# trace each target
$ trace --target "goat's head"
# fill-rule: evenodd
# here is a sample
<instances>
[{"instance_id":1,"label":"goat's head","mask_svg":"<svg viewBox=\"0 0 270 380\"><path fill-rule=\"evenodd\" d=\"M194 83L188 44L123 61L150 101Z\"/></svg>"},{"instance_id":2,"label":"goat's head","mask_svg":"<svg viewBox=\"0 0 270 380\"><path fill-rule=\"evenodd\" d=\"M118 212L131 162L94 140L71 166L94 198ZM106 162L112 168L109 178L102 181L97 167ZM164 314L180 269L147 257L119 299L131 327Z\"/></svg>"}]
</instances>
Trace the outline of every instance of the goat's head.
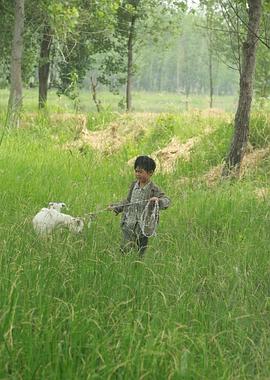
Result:
<instances>
[{"instance_id":1,"label":"goat's head","mask_svg":"<svg viewBox=\"0 0 270 380\"><path fill-rule=\"evenodd\" d=\"M53 209L54 209L59 212L61 212L62 207L63 208L67 208L66 204L63 202L49 202L48 208Z\"/></svg>"}]
</instances>

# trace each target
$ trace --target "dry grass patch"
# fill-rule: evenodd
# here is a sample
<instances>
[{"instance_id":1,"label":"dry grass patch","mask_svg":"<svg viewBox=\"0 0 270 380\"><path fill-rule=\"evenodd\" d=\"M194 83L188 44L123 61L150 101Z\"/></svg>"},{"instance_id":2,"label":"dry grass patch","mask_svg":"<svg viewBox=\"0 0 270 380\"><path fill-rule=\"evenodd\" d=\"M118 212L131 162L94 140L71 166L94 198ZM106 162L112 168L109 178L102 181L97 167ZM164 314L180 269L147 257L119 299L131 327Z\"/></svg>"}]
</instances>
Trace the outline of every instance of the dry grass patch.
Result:
<instances>
[{"instance_id":1,"label":"dry grass patch","mask_svg":"<svg viewBox=\"0 0 270 380\"><path fill-rule=\"evenodd\" d=\"M265 201L268 199L269 199L270 189L268 188L257 188L254 190L254 194L257 199Z\"/></svg>"},{"instance_id":2,"label":"dry grass patch","mask_svg":"<svg viewBox=\"0 0 270 380\"><path fill-rule=\"evenodd\" d=\"M174 171L178 159L181 158L187 161L190 159L190 154L194 145L201 139L198 137L194 137L188 140L188 141L182 145L176 137L173 137L167 146L161 149L154 151L150 156L155 160L157 167L157 171L164 173L170 173ZM136 157L134 157L128 161L128 166L133 166L135 161Z\"/></svg>"},{"instance_id":3,"label":"dry grass patch","mask_svg":"<svg viewBox=\"0 0 270 380\"><path fill-rule=\"evenodd\" d=\"M90 131L84 126L79 132L77 139L67 145L68 149L73 148L82 149L86 145L88 145L102 153L107 154L112 154L118 150L129 140L135 140L146 131L147 127L157 119L157 114L137 113L135 114L127 114L121 115L119 119L108 124L106 129L99 131Z\"/></svg>"},{"instance_id":4,"label":"dry grass patch","mask_svg":"<svg viewBox=\"0 0 270 380\"><path fill-rule=\"evenodd\" d=\"M222 120L230 122L232 118L232 115L224 110L217 108L200 109L194 108L189 111L185 113L188 116L195 116L193 115L203 118L215 118L222 119Z\"/></svg>"},{"instance_id":5,"label":"dry grass patch","mask_svg":"<svg viewBox=\"0 0 270 380\"><path fill-rule=\"evenodd\" d=\"M87 122L87 115L83 114L61 113L46 113L46 111L42 111L38 112L24 112L21 119L20 123L20 127L25 128L29 127L32 125L36 124L39 119L43 117L45 118L43 119L49 120L51 125L57 127L58 123L70 123L75 125L75 128L83 128L86 126Z\"/></svg>"},{"instance_id":6,"label":"dry grass patch","mask_svg":"<svg viewBox=\"0 0 270 380\"><path fill-rule=\"evenodd\" d=\"M154 151L151 155L155 160L157 164L157 168L164 173L170 173L175 170L176 162L180 158L186 161L190 160L190 155L192 150L194 146L200 139L199 137L194 137L190 139L185 143L181 144L177 138L173 137L169 144L165 147L156 151Z\"/></svg>"},{"instance_id":7,"label":"dry grass patch","mask_svg":"<svg viewBox=\"0 0 270 380\"><path fill-rule=\"evenodd\" d=\"M150 155L156 160L158 170L164 173L170 173L174 171L176 166L177 160L181 158L182 160L186 161L190 160L191 153L195 145L199 143L201 139L201 136L197 136L189 139L184 143L181 144L179 140L175 137L172 138L168 145L161 149L155 151ZM206 127L203 132L203 136L209 134L213 132L213 128L209 127Z\"/></svg>"},{"instance_id":8,"label":"dry grass patch","mask_svg":"<svg viewBox=\"0 0 270 380\"><path fill-rule=\"evenodd\" d=\"M268 147L266 148L252 150L246 154L245 155L243 159L240 171L240 178L241 178L250 170L255 168L259 166L262 160L269 156L270 148Z\"/></svg>"},{"instance_id":9,"label":"dry grass patch","mask_svg":"<svg viewBox=\"0 0 270 380\"><path fill-rule=\"evenodd\" d=\"M85 128L87 123L87 115L83 114L79 114L59 113L53 113L55 114L50 114L49 117L50 120L53 125L58 123L61 122L61 123L70 122L76 126L76 128Z\"/></svg>"},{"instance_id":10,"label":"dry grass patch","mask_svg":"<svg viewBox=\"0 0 270 380\"><path fill-rule=\"evenodd\" d=\"M269 156L270 148L268 147L266 148L253 150L252 146L248 146L248 151L245 155L242 161L239 174L236 176L240 179L242 178L252 170L256 169L260 164L262 160ZM223 167L223 164L219 164L208 171L202 178L205 183L209 186L216 184L217 182L221 180L221 176Z\"/></svg>"}]
</instances>

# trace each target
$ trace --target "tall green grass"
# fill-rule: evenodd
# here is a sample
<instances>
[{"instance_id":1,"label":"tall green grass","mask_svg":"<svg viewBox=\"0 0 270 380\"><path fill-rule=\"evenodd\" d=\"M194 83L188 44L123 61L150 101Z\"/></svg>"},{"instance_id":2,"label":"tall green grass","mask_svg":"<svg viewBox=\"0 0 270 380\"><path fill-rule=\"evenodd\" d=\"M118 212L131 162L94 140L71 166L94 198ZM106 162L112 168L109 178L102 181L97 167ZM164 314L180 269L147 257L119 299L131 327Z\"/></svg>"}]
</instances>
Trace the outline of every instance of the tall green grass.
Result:
<instances>
[{"instance_id":1,"label":"tall green grass","mask_svg":"<svg viewBox=\"0 0 270 380\"><path fill-rule=\"evenodd\" d=\"M254 194L255 188L269 185L268 175L269 163L266 159L259 168L242 181L218 183L209 189L201 178L209 168L221 162L231 137L230 121L218 119L213 120L187 115L181 117L163 115L135 147L128 145L114 155L103 157L90 148L81 153L75 149L65 149L65 143L74 138L76 126L53 125L42 116L26 128L11 131L5 138L0 149L0 194L1 200L0 229L0 295L0 379L228 379L266 379L270 377L269 352L270 325L269 318L269 200L258 200ZM65 201L72 215L82 215L102 208L111 202L123 198L133 177L132 169L126 164L127 159L143 150L150 154L155 128L159 128L158 137L152 147L164 144L171 135L176 135L184 142L195 135L203 135L203 130L210 122L217 128L207 137L203 138L193 152L189 163L179 160L176 172L168 175L157 173L153 178L172 199L172 207L162 213L157 237L151 240L145 259L141 262L135 254L122 257L119 252L120 231L118 218L108 212L101 213L88 229L78 236L60 230L49 240L39 240L32 231L31 221L36 212L50 201ZM181 177L188 177L189 181L181 182Z\"/></svg>"}]
</instances>

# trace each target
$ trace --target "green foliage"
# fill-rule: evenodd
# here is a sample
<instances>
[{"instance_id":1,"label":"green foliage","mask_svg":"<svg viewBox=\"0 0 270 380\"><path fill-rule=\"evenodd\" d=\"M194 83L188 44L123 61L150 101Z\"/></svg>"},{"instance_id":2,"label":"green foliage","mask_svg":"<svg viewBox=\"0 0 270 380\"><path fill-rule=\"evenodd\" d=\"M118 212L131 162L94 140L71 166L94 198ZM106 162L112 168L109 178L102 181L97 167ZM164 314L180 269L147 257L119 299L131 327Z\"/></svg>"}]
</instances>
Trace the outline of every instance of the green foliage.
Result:
<instances>
[{"instance_id":1,"label":"green foliage","mask_svg":"<svg viewBox=\"0 0 270 380\"><path fill-rule=\"evenodd\" d=\"M153 148L159 145L160 146L166 145L170 140L173 137L174 133L175 126L177 125L177 120L175 116L171 115L163 115L159 117L158 118L154 127L152 131L149 136L149 141L152 146L153 144Z\"/></svg>"},{"instance_id":2,"label":"green foliage","mask_svg":"<svg viewBox=\"0 0 270 380\"><path fill-rule=\"evenodd\" d=\"M126 68L127 62L124 45L123 41L112 36L107 42L108 43L108 47L105 52L97 57L96 64L93 68L95 72L95 67L96 65L97 77L98 82L106 86L112 92L117 94L121 86L125 84L126 80Z\"/></svg>"},{"instance_id":3,"label":"green foliage","mask_svg":"<svg viewBox=\"0 0 270 380\"><path fill-rule=\"evenodd\" d=\"M211 169L213 167L222 163L226 156L230 145L233 132L233 128L232 124L224 121L220 121L217 126L210 135L203 136L199 144L195 147L193 157L191 163L193 170L201 170L202 173L206 171L207 168Z\"/></svg>"},{"instance_id":4,"label":"green foliage","mask_svg":"<svg viewBox=\"0 0 270 380\"><path fill-rule=\"evenodd\" d=\"M192 178L204 175L207 171L216 166L222 164L227 154L230 144L233 132L232 124L227 118L211 116L208 118L203 117L198 114L191 117L183 116L178 128L176 128L176 133L179 137L181 142L185 143L189 139L195 137L199 138L197 142L192 149L192 152L190 160L183 160L179 159L179 163L176 170L176 176L180 178L183 176Z\"/></svg>"},{"instance_id":5,"label":"green foliage","mask_svg":"<svg viewBox=\"0 0 270 380\"><path fill-rule=\"evenodd\" d=\"M142 47L136 50L136 55L137 69L135 75L135 88L154 91L172 91L178 93L180 98L193 93L207 93L209 90L209 84L208 39L204 28L205 18L198 14L194 15L188 14L178 21L179 28L172 33L173 26L169 26L156 38L156 33L148 34L144 33L144 43ZM230 69L224 63L219 61L216 56L220 54L218 49L215 45L213 63L213 72L214 88L215 94L231 94L235 93L238 83L238 73ZM187 99L183 99L182 104L184 108ZM153 22L155 26L155 19L153 18ZM216 107L215 102L214 98L214 107ZM176 21L172 16L172 20Z\"/></svg>"},{"instance_id":6,"label":"green foliage","mask_svg":"<svg viewBox=\"0 0 270 380\"><path fill-rule=\"evenodd\" d=\"M74 108L77 112L79 109L79 93L78 86L79 78L77 72L78 71L69 71L66 76L64 75L62 70L62 81L60 86L58 86L57 93L58 96L61 96L62 94L67 96L72 100L74 105Z\"/></svg>"},{"instance_id":7,"label":"green foliage","mask_svg":"<svg viewBox=\"0 0 270 380\"><path fill-rule=\"evenodd\" d=\"M77 84L81 85L88 71L91 70L98 82L108 85L112 83L110 76L121 71L121 63L122 59L114 52L112 36L115 22L115 14L118 8L118 1L112 2L105 0L96 5L93 1L89 7L89 3L80 2L78 22L76 24L73 31L69 34L63 49L65 60L58 61L59 73L59 79L57 85L59 93L70 96L69 88L72 86L72 76L77 75ZM116 56L118 60L117 62L112 58ZM108 70L109 65L114 69Z\"/></svg>"},{"instance_id":8,"label":"green foliage","mask_svg":"<svg viewBox=\"0 0 270 380\"><path fill-rule=\"evenodd\" d=\"M92 131L101 130L105 128L109 123L117 119L118 114L110 111L109 109L104 111L104 108L101 112L97 113L89 113L88 115L87 128Z\"/></svg>"},{"instance_id":9,"label":"green foliage","mask_svg":"<svg viewBox=\"0 0 270 380\"><path fill-rule=\"evenodd\" d=\"M269 112L263 111L256 111L258 112L253 112L250 119L250 136L249 140L252 146L256 148L260 148L268 146L270 141L270 117Z\"/></svg>"},{"instance_id":10,"label":"green foliage","mask_svg":"<svg viewBox=\"0 0 270 380\"><path fill-rule=\"evenodd\" d=\"M270 62L270 50L263 45L259 44L256 55L256 65L255 82L254 80L256 96L259 98L261 97L264 98L268 97L270 94L270 68L269 70Z\"/></svg>"},{"instance_id":11,"label":"green foliage","mask_svg":"<svg viewBox=\"0 0 270 380\"><path fill-rule=\"evenodd\" d=\"M40 63L40 46L45 26L47 31L52 38L52 45L50 48L50 56L47 58L50 64L54 63L56 69L59 60L63 61L63 53L69 36L72 34L74 35L74 31L78 22L79 12L73 1L67 1L64 3L59 0L50 1L44 0L37 2L30 0L25 3L25 27L24 44L23 67L23 78L26 84L36 85L36 70ZM53 80L53 75L50 76Z\"/></svg>"},{"instance_id":12,"label":"green foliage","mask_svg":"<svg viewBox=\"0 0 270 380\"><path fill-rule=\"evenodd\" d=\"M8 68L10 64L11 49L12 43L13 30L14 22L14 6L13 2L8 2L1 0L0 3L0 13L1 31L2 37L0 40L0 52L1 50L0 59L0 86L3 86L7 84L8 76L9 76L8 72Z\"/></svg>"},{"instance_id":13,"label":"green foliage","mask_svg":"<svg viewBox=\"0 0 270 380\"><path fill-rule=\"evenodd\" d=\"M78 23L79 16L79 12L77 8L73 6L70 6L68 2L64 4L60 2L53 2L47 6L47 10L49 18L49 22L53 27L57 34L57 37L61 39L61 38L65 40L68 34L73 31Z\"/></svg>"}]
</instances>

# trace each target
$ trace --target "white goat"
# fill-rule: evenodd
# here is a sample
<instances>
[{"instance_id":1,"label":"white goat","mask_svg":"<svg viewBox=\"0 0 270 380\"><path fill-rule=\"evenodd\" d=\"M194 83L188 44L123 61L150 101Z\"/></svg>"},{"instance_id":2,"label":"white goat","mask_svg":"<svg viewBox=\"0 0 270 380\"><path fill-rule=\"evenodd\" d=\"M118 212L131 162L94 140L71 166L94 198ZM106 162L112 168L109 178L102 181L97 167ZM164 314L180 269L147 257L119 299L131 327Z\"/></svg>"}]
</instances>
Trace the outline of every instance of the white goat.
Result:
<instances>
[{"instance_id":1,"label":"white goat","mask_svg":"<svg viewBox=\"0 0 270 380\"><path fill-rule=\"evenodd\" d=\"M41 236L45 236L50 234L56 229L66 227L70 231L74 233L79 233L83 230L84 224L82 218L75 217L65 214L61 213L61 212L54 208L42 208L35 216L32 221L34 230L37 234Z\"/></svg>"}]
</instances>

